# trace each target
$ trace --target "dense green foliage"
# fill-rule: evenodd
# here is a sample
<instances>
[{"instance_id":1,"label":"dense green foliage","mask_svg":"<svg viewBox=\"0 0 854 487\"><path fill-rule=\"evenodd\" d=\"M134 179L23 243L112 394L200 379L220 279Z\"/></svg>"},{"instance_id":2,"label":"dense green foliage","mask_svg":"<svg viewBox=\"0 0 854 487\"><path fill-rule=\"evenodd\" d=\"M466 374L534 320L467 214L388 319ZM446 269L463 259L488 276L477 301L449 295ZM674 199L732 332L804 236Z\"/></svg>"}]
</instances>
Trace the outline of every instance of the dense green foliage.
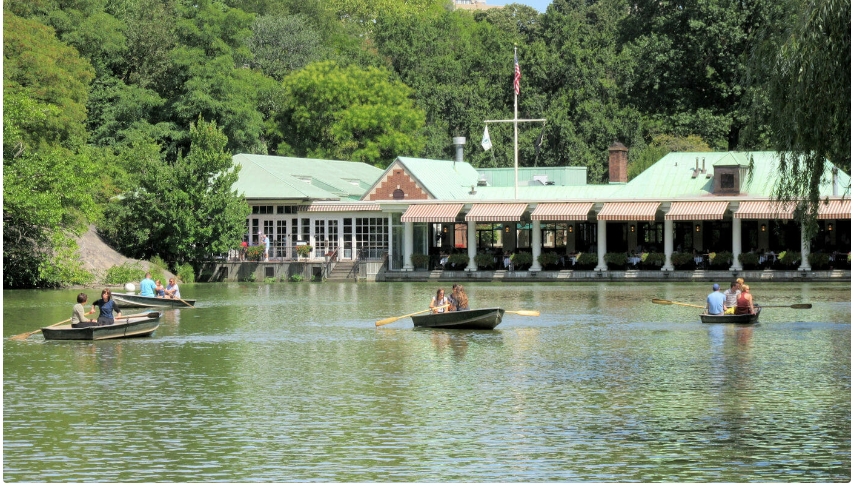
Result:
<instances>
[{"instance_id":1,"label":"dense green foliage","mask_svg":"<svg viewBox=\"0 0 854 487\"><path fill-rule=\"evenodd\" d=\"M652 0L554 0L543 15L518 3L487 11L455 11L447 0L79 0L4 3L4 286L54 286L90 280L74 261L74 235L91 222L121 250L137 258L160 256L173 268L239 244L243 224L228 185L235 171L224 160L238 151L364 161L385 168L397 155L450 159L454 135L468 138L467 160L477 167L513 165L512 124L492 124L493 150L481 151L479 143L485 120L513 117L513 48L517 46L522 78L518 109L519 118L545 118L548 122L519 124L519 161L522 166L586 166L591 184L607 179L607 147L616 139L628 146L632 177L671 150L785 150L777 196L808 195L813 205L797 214L808 223L814 216L821 165L826 158L850 174L850 94L850 0L709 0L677 3ZM201 214L167 210L183 205Z\"/></svg>"}]
</instances>

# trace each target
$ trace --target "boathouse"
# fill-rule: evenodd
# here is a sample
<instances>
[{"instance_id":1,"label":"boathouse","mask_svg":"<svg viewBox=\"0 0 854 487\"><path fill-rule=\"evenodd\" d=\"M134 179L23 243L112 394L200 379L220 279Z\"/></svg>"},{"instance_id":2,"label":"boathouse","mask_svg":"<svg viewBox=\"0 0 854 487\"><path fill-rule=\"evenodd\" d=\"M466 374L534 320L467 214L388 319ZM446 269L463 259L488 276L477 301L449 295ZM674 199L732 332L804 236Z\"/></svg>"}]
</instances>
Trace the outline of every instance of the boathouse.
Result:
<instances>
[{"instance_id":1,"label":"boathouse","mask_svg":"<svg viewBox=\"0 0 854 487\"><path fill-rule=\"evenodd\" d=\"M384 171L365 163L240 154L233 157L242 166L235 189L244 196L252 211L247 221L246 240L256 246L261 231L273 242L269 262L246 262L237 249L217 263L211 278L233 280L250 275L282 279L299 272L310 278L369 280L478 280L703 279L755 273L754 279L850 279L850 177L828 161L820 190L827 202L819 207L819 233L809 242L794 218L794 204L776 204L771 197L779 160L776 152L702 152L670 153L629 182L627 178L627 148L616 141L608 150L609 183L589 184L584 167L510 168L476 168L463 160L461 146L454 161L398 157ZM311 246L310 254L300 257L296 249Z\"/></svg>"}]
</instances>

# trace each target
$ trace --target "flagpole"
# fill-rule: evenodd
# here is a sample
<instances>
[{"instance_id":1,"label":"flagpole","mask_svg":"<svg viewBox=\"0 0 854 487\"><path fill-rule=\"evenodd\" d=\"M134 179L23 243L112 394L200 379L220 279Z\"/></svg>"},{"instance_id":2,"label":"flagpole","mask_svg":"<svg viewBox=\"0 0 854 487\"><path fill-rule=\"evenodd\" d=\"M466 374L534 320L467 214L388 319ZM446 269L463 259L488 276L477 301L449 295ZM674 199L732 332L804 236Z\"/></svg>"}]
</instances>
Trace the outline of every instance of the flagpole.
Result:
<instances>
[{"instance_id":1,"label":"flagpole","mask_svg":"<svg viewBox=\"0 0 854 487\"><path fill-rule=\"evenodd\" d=\"M514 200L518 200L518 92L514 87ZM517 49L514 45L514 62L518 63L517 53Z\"/></svg>"}]
</instances>

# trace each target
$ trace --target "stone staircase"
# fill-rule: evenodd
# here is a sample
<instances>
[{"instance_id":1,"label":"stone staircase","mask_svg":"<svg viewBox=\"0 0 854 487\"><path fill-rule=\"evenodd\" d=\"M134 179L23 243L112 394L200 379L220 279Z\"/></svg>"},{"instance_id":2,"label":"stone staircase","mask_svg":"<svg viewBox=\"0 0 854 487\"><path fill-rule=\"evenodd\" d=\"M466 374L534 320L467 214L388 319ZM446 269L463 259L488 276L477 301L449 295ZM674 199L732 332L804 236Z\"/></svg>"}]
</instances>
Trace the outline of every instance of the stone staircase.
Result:
<instances>
[{"instance_id":1,"label":"stone staircase","mask_svg":"<svg viewBox=\"0 0 854 487\"><path fill-rule=\"evenodd\" d=\"M327 281L356 281L358 277L356 270L357 268L357 263L350 261L341 261L334 264L330 273L327 277Z\"/></svg>"}]
</instances>

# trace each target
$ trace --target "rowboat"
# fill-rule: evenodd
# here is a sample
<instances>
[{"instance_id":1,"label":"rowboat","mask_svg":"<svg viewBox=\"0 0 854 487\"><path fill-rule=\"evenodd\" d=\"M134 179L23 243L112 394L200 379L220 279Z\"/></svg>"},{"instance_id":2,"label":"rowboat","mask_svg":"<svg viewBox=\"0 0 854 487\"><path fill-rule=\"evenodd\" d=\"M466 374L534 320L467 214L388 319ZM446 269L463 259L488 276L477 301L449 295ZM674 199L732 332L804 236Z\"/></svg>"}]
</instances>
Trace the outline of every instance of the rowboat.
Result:
<instances>
[{"instance_id":1,"label":"rowboat","mask_svg":"<svg viewBox=\"0 0 854 487\"><path fill-rule=\"evenodd\" d=\"M84 328L72 328L70 322L41 328L45 340L98 340L151 336L159 325L159 320L163 312L155 311L146 314L117 318L113 324L101 326L92 326Z\"/></svg>"},{"instance_id":2,"label":"rowboat","mask_svg":"<svg viewBox=\"0 0 854 487\"><path fill-rule=\"evenodd\" d=\"M483 308L463 311L450 311L441 313L411 316L415 327L453 329L480 330L492 330L500 324L506 310L499 308Z\"/></svg>"},{"instance_id":3,"label":"rowboat","mask_svg":"<svg viewBox=\"0 0 854 487\"><path fill-rule=\"evenodd\" d=\"M138 295L123 293L112 293L112 297L121 308L187 308L193 306L197 300L191 299L174 299L168 298L146 297Z\"/></svg>"},{"instance_id":4,"label":"rowboat","mask_svg":"<svg viewBox=\"0 0 854 487\"><path fill-rule=\"evenodd\" d=\"M761 307L755 307L756 313L754 314L730 315L716 315L700 314L701 323L716 324L724 323L729 324L755 324L759 317L761 311Z\"/></svg>"}]
</instances>

